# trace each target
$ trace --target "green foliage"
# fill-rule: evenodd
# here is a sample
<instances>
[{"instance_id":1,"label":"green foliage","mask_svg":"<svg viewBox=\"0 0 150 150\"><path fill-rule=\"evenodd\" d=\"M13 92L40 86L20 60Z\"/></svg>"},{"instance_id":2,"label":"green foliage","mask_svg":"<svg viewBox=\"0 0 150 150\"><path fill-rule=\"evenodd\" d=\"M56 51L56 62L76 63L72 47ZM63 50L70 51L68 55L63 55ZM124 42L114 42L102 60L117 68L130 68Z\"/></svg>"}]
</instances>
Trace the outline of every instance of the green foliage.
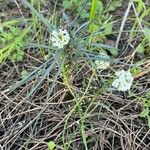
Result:
<instances>
[{"instance_id":1,"label":"green foliage","mask_svg":"<svg viewBox=\"0 0 150 150\"><path fill-rule=\"evenodd\" d=\"M48 146L49 150L54 150L55 146L56 146L54 142L53 141L49 141L51 142L48 142Z\"/></svg>"},{"instance_id":2,"label":"green foliage","mask_svg":"<svg viewBox=\"0 0 150 150\"><path fill-rule=\"evenodd\" d=\"M150 127L150 108L149 110L150 106L150 90L146 92L148 93L145 94L145 98L143 99L144 107L141 113L140 112L140 117L142 117L146 119L147 119L149 129Z\"/></svg>"},{"instance_id":3,"label":"green foliage","mask_svg":"<svg viewBox=\"0 0 150 150\"><path fill-rule=\"evenodd\" d=\"M144 107L143 111L140 113L140 117L146 118L147 120L148 126L150 129L150 117L149 113L150 113L149 107Z\"/></svg>"},{"instance_id":4,"label":"green foliage","mask_svg":"<svg viewBox=\"0 0 150 150\"><path fill-rule=\"evenodd\" d=\"M122 2L122 0L110 0L109 4L108 5L106 10L109 12L114 11L119 7L121 6Z\"/></svg>"},{"instance_id":5,"label":"green foliage","mask_svg":"<svg viewBox=\"0 0 150 150\"><path fill-rule=\"evenodd\" d=\"M66 64L69 65L73 64L80 60L87 60L90 64L94 62L93 61L97 60L100 56L99 57L99 52L92 52L91 49L97 49L106 50L110 51L110 53L115 54L117 53L117 49L108 45L103 44L99 43L94 43L89 42L90 35L85 37L86 36L82 33L84 32L85 33L88 29L89 22L87 22L78 27L74 25L72 26L75 28L70 31L71 38L73 34L73 37L70 41L69 46L64 48L63 50L59 51L51 46L47 46L48 49L52 49L53 56L52 54L49 54L48 58L46 61L49 68L50 66L50 70L48 71L52 71L53 67L57 68L54 66L59 64L58 68L60 68L60 72L64 65L65 64L69 62L71 64ZM43 15L40 14L30 3L25 0L23 0L24 4L29 7L36 16L45 24L48 29L48 30L50 33L54 30L56 30L53 25L46 20ZM47 69L48 68L44 68L45 72L44 71L39 74L38 69L37 73L38 72L37 76L41 75L41 74L45 74L42 79L43 80L44 80L44 76L46 77L47 73L48 74L50 73L46 71ZM36 44L39 46L40 45L40 48L46 48L46 46L47 45L49 45L49 43L47 43L44 45ZM92 35L92 37L96 36L103 33L104 32L95 32L96 35ZM69 19L65 13L65 20L68 21ZM49 63L50 59L54 60L51 63L52 66L51 67ZM59 60L61 62L58 62L58 58ZM83 30L82 31L82 32L79 31ZM40 84L40 82L37 83ZM62 63L65 62L64 64ZM90 50L89 48L90 46Z\"/></svg>"},{"instance_id":6,"label":"green foliage","mask_svg":"<svg viewBox=\"0 0 150 150\"><path fill-rule=\"evenodd\" d=\"M70 9L74 6L77 6L78 5L80 1L78 0L63 0L63 7L66 9Z\"/></svg>"},{"instance_id":7,"label":"green foliage","mask_svg":"<svg viewBox=\"0 0 150 150\"><path fill-rule=\"evenodd\" d=\"M132 67L130 70L130 71L132 74L134 76L141 72L141 68L137 67Z\"/></svg>"},{"instance_id":8,"label":"green foliage","mask_svg":"<svg viewBox=\"0 0 150 150\"><path fill-rule=\"evenodd\" d=\"M144 117L144 118L148 116L149 114L149 108L148 107L144 107L146 108L140 113L140 117Z\"/></svg>"},{"instance_id":9,"label":"green foliage","mask_svg":"<svg viewBox=\"0 0 150 150\"><path fill-rule=\"evenodd\" d=\"M10 87L10 90L14 90L22 85L27 84L33 81L34 79L34 83L31 88L28 92L25 98L26 99L30 98L30 100L34 98L34 94L37 92L46 80L49 85L47 90L47 94L43 101L45 101L42 106L44 108L46 107L49 101L49 99L55 92L55 87L57 83L58 78L62 78L63 81L65 81L64 84L66 86L73 97L76 98L72 86L72 82L69 81L73 78L70 78L74 75L71 69L73 68L74 70L74 64L79 64L77 63L81 61L87 63L91 66L92 66L95 60L100 59L101 59L101 55L98 53L100 52L95 49L106 50L110 52L111 52L115 50L116 53L117 49L108 45L103 44L99 42L91 41L90 43L89 38L91 38L91 34L88 32L90 22L86 22L78 26L76 26L77 23L75 19L71 25L72 28L68 28L67 31L69 32L70 38L69 44L64 47L60 49L53 47L51 42L47 40L45 43L45 41L41 44L37 43L36 45L34 42L34 48L43 48L47 50L48 50L48 55L46 58L45 62L43 63L21 80L14 85ZM21 1L28 7L41 22L42 23L47 27L47 31L48 31L50 35L55 29L57 33L59 27L57 28L52 24L40 13L34 8L32 4L25 0ZM82 96L83 97L78 98L74 107L69 113L66 117L65 122L66 122L76 109L77 109L84 98L91 85L92 80L94 75L92 75L88 84L86 87L85 91ZM92 35L93 39L96 36L103 34L103 31L100 31L97 27L97 31L95 31ZM48 143L49 148L50 150L54 149L55 145L53 141ZM70 21L68 16L64 13L64 18L66 22L67 22L69 26L71 21ZM83 141L86 148L86 135L83 131L82 133ZM38 120L43 112L42 108L38 113L36 120ZM84 119L81 125L81 130L84 129ZM31 129L33 133L36 129L36 125ZM64 137L63 140L64 146L64 148L66 144ZM75 70L76 73L80 70ZM64 133L65 131L65 124L64 126ZM29 45L30 48L33 45ZM84 34L87 33L86 35ZM82 118L82 113L81 116Z\"/></svg>"},{"instance_id":10,"label":"green foliage","mask_svg":"<svg viewBox=\"0 0 150 150\"><path fill-rule=\"evenodd\" d=\"M118 50L116 48L112 48L110 51L110 52L112 55L113 56L118 56Z\"/></svg>"},{"instance_id":11,"label":"green foliage","mask_svg":"<svg viewBox=\"0 0 150 150\"><path fill-rule=\"evenodd\" d=\"M135 36L136 38L137 33L134 31L139 30L141 30L142 36L140 39L140 44L137 45L136 50L137 53L144 54L144 52L147 56L147 54L150 55L150 33L149 22L148 17L149 19L150 10L149 6L145 5L147 4L142 1L144 0L134 0L134 4L138 6L135 9L136 12L135 13L136 18L135 19L133 26L131 30L130 37L131 41Z\"/></svg>"},{"instance_id":12,"label":"green foliage","mask_svg":"<svg viewBox=\"0 0 150 150\"><path fill-rule=\"evenodd\" d=\"M98 3L98 1L96 0L92 0L91 9L90 16L90 20L91 22L94 18L95 20L95 17L98 5L97 7Z\"/></svg>"},{"instance_id":13,"label":"green foliage","mask_svg":"<svg viewBox=\"0 0 150 150\"><path fill-rule=\"evenodd\" d=\"M99 31L100 29L103 30L103 33L98 35L91 39L95 41L95 42L98 41L102 42L106 39L106 35L112 34L113 22L112 24L111 17L111 12L115 10L116 9L121 6L121 4L122 0L112 0L105 4L100 0L95 0L87 1L86 5L83 8L81 12L80 8L81 8L83 4L81 1L75 0L67 0L63 1L63 6L65 9L72 10L74 14L75 13L78 13L80 17L81 21L86 20L90 20L89 31L91 33Z\"/></svg>"},{"instance_id":14,"label":"green foliage","mask_svg":"<svg viewBox=\"0 0 150 150\"><path fill-rule=\"evenodd\" d=\"M11 60L12 61L21 61L23 58L24 54L23 50L28 38L27 37L27 33L29 32L29 28L23 29L23 30L20 28L13 26L7 26L3 27L0 31L0 46L1 44L0 49L0 63L6 60L7 59Z\"/></svg>"},{"instance_id":15,"label":"green foliage","mask_svg":"<svg viewBox=\"0 0 150 150\"><path fill-rule=\"evenodd\" d=\"M98 5L97 7L98 4L98 1L96 0L92 0L91 8L90 15L90 22L92 22L95 18ZM91 32L98 30L96 25L93 23L91 23L89 27L90 32L93 33ZM102 4L102 3L101 2L101 4ZM101 7L100 6L100 8L101 8ZM96 29L97 30L95 30L95 29Z\"/></svg>"},{"instance_id":16,"label":"green foliage","mask_svg":"<svg viewBox=\"0 0 150 150\"><path fill-rule=\"evenodd\" d=\"M96 42L98 41L102 41L101 42L105 40L106 39L106 35L108 35L112 33L112 29L113 25L110 20L110 18L109 11L105 12L104 7L105 7L103 3L101 2L103 1L96 0L92 0L90 11L90 12L89 16L90 15L89 19L91 23L89 27L89 31L92 35L93 32L97 32L101 27L101 30L103 30L103 33L94 37L94 38L89 39Z\"/></svg>"},{"instance_id":17,"label":"green foliage","mask_svg":"<svg viewBox=\"0 0 150 150\"><path fill-rule=\"evenodd\" d=\"M140 43L136 49L137 52L140 53L144 53L145 49L143 44L141 42L141 45Z\"/></svg>"},{"instance_id":18,"label":"green foliage","mask_svg":"<svg viewBox=\"0 0 150 150\"><path fill-rule=\"evenodd\" d=\"M78 0L64 0L63 2L63 6L65 9L72 10L73 8L77 8L73 11L76 13L81 13L79 14L82 20L91 18L92 20L93 14L95 17L95 13L97 15L100 15L102 13L103 9L103 3L99 0L88 1L85 6L85 8L84 6L81 12L80 11L80 10L83 4L83 2ZM92 12L91 9L91 5L92 7Z\"/></svg>"},{"instance_id":19,"label":"green foliage","mask_svg":"<svg viewBox=\"0 0 150 150\"><path fill-rule=\"evenodd\" d=\"M146 97L150 99L150 89L148 92L147 90Z\"/></svg>"},{"instance_id":20,"label":"green foliage","mask_svg":"<svg viewBox=\"0 0 150 150\"><path fill-rule=\"evenodd\" d=\"M149 51L150 45L150 29L148 28L144 28L144 34L145 34L141 42L137 47L136 50L138 53L142 53L142 55L145 51L147 54L150 54L150 49Z\"/></svg>"},{"instance_id":21,"label":"green foliage","mask_svg":"<svg viewBox=\"0 0 150 150\"><path fill-rule=\"evenodd\" d=\"M28 74L27 70L23 70L21 73L21 77L22 79L26 78Z\"/></svg>"}]
</instances>

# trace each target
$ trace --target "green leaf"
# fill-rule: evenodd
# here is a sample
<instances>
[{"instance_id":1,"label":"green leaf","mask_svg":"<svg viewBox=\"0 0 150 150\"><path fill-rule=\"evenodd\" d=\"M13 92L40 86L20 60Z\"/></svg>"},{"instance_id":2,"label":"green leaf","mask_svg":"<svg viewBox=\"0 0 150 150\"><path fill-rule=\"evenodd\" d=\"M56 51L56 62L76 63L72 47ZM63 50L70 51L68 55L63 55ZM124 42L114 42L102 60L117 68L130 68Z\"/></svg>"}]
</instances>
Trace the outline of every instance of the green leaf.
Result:
<instances>
[{"instance_id":1,"label":"green leaf","mask_svg":"<svg viewBox=\"0 0 150 150\"><path fill-rule=\"evenodd\" d=\"M150 29L147 27L145 27L144 30L144 32L147 38L149 39L150 37Z\"/></svg>"},{"instance_id":2,"label":"green leaf","mask_svg":"<svg viewBox=\"0 0 150 150\"><path fill-rule=\"evenodd\" d=\"M27 70L23 70L21 73L21 77L22 79L26 78L28 74Z\"/></svg>"},{"instance_id":3,"label":"green leaf","mask_svg":"<svg viewBox=\"0 0 150 150\"><path fill-rule=\"evenodd\" d=\"M56 146L54 142L53 141L49 141L51 142L48 142L48 147L50 150L54 150L55 146Z\"/></svg>"},{"instance_id":4,"label":"green leaf","mask_svg":"<svg viewBox=\"0 0 150 150\"><path fill-rule=\"evenodd\" d=\"M62 5L64 5L62 6L66 9L70 7L71 5L71 4L68 0L64 0Z\"/></svg>"},{"instance_id":5,"label":"green leaf","mask_svg":"<svg viewBox=\"0 0 150 150\"><path fill-rule=\"evenodd\" d=\"M130 69L130 73L131 72L133 76L136 75L141 72L141 69L137 67L133 67Z\"/></svg>"},{"instance_id":6,"label":"green leaf","mask_svg":"<svg viewBox=\"0 0 150 150\"><path fill-rule=\"evenodd\" d=\"M12 33L4 32L1 34L3 38L3 42L8 42L12 41L13 37Z\"/></svg>"},{"instance_id":7,"label":"green leaf","mask_svg":"<svg viewBox=\"0 0 150 150\"><path fill-rule=\"evenodd\" d=\"M107 35L112 33L113 24L112 23L108 23L104 30L104 34Z\"/></svg>"},{"instance_id":8,"label":"green leaf","mask_svg":"<svg viewBox=\"0 0 150 150\"><path fill-rule=\"evenodd\" d=\"M82 19L86 19L89 18L89 13L85 10L84 9L80 15Z\"/></svg>"},{"instance_id":9,"label":"green leaf","mask_svg":"<svg viewBox=\"0 0 150 150\"><path fill-rule=\"evenodd\" d=\"M97 0L92 0L91 8L90 13L90 20L91 22L94 18L95 19L96 12L97 6Z\"/></svg>"},{"instance_id":10,"label":"green leaf","mask_svg":"<svg viewBox=\"0 0 150 150\"><path fill-rule=\"evenodd\" d=\"M136 49L137 52L140 53L144 53L145 49L143 45L140 44Z\"/></svg>"},{"instance_id":11,"label":"green leaf","mask_svg":"<svg viewBox=\"0 0 150 150\"><path fill-rule=\"evenodd\" d=\"M121 0L116 1L116 0L115 1L111 1L109 8L107 9L108 13L110 11L115 11L117 7L120 7L122 3L121 4Z\"/></svg>"},{"instance_id":12,"label":"green leaf","mask_svg":"<svg viewBox=\"0 0 150 150\"><path fill-rule=\"evenodd\" d=\"M97 4L97 9L96 7L98 14L98 15L102 15L101 14L103 11L103 3L100 1L98 1Z\"/></svg>"},{"instance_id":13,"label":"green leaf","mask_svg":"<svg viewBox=\"0 0 150 150\"><path fill-rule=\"evenodd\" d=\"M95 24L91 24L92 31L94 32L98 31L99 27L99 26Z\"/></svg>"},{"instance_id":14,"label":"green leaf","mask_svg":"<svg viewBox=\"0 0 150 150\"><path fill-rule=\"evenodd\" d=\"M149 108L147 107L140 113L140 117L144 117L144 119L147 115L148 117L149 112Z\"/></svg>"},{"instance_id":15,"label":"green leaf","mask_svg":"<svg viewBox=\"0 0 150 150\"><path fill-rule=\"evenodd\" d=\"M22 61L24 54L24 52L20 50L18 50L18 51L13 53L10 57L11 60L14 61Z\"/></svg>"},{"instance_id":16,"label":"green leaf","mask_svg":"<svg viewBox=\"0 0 150 150\"><path fill-rule=\"evenodd\" d=\"M150 98L150 90L146 92L146 97L149 98Z\"/></svg>"},{"instance_id":17,"label":"green leaf","mask_svg":"<svg viewBox=\"0 0 150 150\"><path fill-rule=\"evenodd\" d=\"M117 56L118 54L118 50L115 48L113 48L109 50L110 52L113 56Z\"/></svg>"},{"instance_id":18,"label":"green leaf","mask_svg":"<svg viewBox=\"0 0 150 150\"><path fill-rule=\"evenodd\" d=\"M90 22L91 22L95 19L97 7L97 0L92 0L92 2L90 12ZM93 27L94 23L91 23L91 25L89 27L90 32L92 33L94 31L94 27L93 29L94 25Z\"/></svg>"}]
</instances>

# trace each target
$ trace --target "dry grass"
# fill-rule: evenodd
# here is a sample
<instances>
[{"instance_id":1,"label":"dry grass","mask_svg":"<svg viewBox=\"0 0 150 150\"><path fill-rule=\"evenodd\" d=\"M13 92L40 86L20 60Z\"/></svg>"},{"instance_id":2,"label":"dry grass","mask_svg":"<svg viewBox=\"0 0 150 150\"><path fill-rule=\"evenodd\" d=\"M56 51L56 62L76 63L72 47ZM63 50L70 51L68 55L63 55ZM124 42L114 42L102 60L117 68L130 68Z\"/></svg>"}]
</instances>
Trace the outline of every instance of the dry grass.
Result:
<instances>
[{"instance_id":1,"label":"dry grass","mask_svg":"<svg viewBox=\"0 0 150 150\"><path fill-rule=\"evenodd\" d=\"M62 81L58 82L55 87L55 94L49 99L48 103L45 104L44 98L46 97L49 81L45 81L41 87L32 98L24 99L25 96L34 81L13 92L5 91L9 85L19 78L18 70L16 70L15 65L7 63L1 66L1 80L0 111L0 141L2 149L40 149L47 150L47 141L53 140L58 142L57 149L63 149L62 141L61 137L63 133L63 128L66 120L64 119L74 105L76 100L72 97L68 89L63 85ZM86 132L88 148L91 149L130 150L148 150L150 146L149 139L150 141L150 132L145 121L138 116L142 108L142 104L133 96L126 94L106 92L98 95L85 117L84 124ZM69 150L74 148L72 147L78 147L78 149L84 149L79 127L80 118L77 109L70 117L67 123L67 126L65 134L65 140L67 141L72 137ZM135 81L136 85L140 85L139 89L134 88L135 94L139 96L143 94L149 85L149 75L146 75L139 78ZM88 93L85 97L82 105L81 106L83 112L85 112L87 107L89 106L94 95L93 93ZM81 71L75 79L85 80L86 76L81 76ZM81 93L75 85L74 89L80 96ZM90 76L90 71L87 71L87 77ZM81 89L83 88L83 84L79 85Z\"/></svg>"},{"instance_id":2,"label":"dry grass","mask_svg":"<svg viewBox=\"0 0 150 150\"><path fill-rule=\"evenodd\" d=\"M74 108L78 100L82 97L92 75L91 68L84 62L80 62L80 69L74 73L73 84L72 90L75 94L75 98L70 91L65 85L61 77L61 75L55 85L53 95L46 101L48 89L53 80L51 76L45 80L39 89L31 97L26 97L27 94L38 79L32 81L13 91L9 91L9 86L20 80L20 74L23 69L30 71L37 67L41 62L37 55L28 53L31 50L27 50L27 54L23 62L19 63L6 62L0 65L0 150L22 150L26 149L35 150L44 150L48 149L47 142L51 141L55 141L57 150L64 150L64 144L68 149L76 150L74 149L84 150L85 146L83 139L81 127L83 122L88 150L150 150L150 130L145 119L139 117L139 113L142 111L143 103L140 99L149 89L150 87L149 61L145 60L140 66L142 70L139 74L135 76L134 84L130 93L114 92L110 92L104 89L101 93L100 87L102 83L98 79L93 79L90 88L85 94L83 99L78 107ZM127 68L123 63L133 64L140 60L141 56L135 53L134 49L138 38L128 42L128 35L123 35L124 38L119 38L118 46L122 48L117 60L121 61L122 63L112 67L110 71L105 71L102 73L105 79L111 75L112 71L116 70L119 68ZM72 111L71 115L67 118L68 114Z\"/></svg>"}]
</instances>

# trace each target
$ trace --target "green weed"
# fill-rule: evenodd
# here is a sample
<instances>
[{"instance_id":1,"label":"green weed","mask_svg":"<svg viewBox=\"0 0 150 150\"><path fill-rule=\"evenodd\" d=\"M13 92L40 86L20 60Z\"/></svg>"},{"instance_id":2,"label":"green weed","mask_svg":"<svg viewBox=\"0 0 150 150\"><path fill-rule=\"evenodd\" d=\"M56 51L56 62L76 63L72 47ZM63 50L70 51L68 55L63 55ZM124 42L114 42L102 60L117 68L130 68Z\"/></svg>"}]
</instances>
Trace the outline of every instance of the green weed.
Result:
<instances>
[{"instance_id":1,"label":"green weed","mask_svg":"<svg viewBox=\"0 0 150 150\"><path fill-rule=\"evenodd\" d=\"M18 144L21 148L28 149L34 145L34 147L43 145L48 147L49 150L60 149L68 150L69 149L96 149L103 147L115 149L123 148L124 144L129 145L128 149L130 149L130 144L135 146L142 146L134 141L130 143L127 137L131 131L135 137L137 139L136 132L139 128L136 123L139 122L129 114L133 111L135 107L132 102L133 97L132 92L136 91L135 98L139 100L143 106L142 112L138 115L147 121L150 128L150 92L144 93L141 97L137 93L136 83L129 93L113 91L112 83L115 78L113 72L125 68L129 68L133 76L139 74L142 70L141 64L145 62L133 63L134 56L132 54L124 58L124 53L115 60L114 59L118 54L118 49L104 43L107 39L107 35L113 34L113 26L114 22L110 14L122 5L122 0L112 0L105 2L101 0L82 1L78 0L63 0L62 4L65 10L59 10L57 15L56 7L58 1L52 2L54 9L50 14L50 18L42 16L41 5L47 0L22 0L22 4L28 7L31 12L30 26L23 29L16 26L17 20L3 23L0 28L0 63L6 60L17 61L21 61L25 54L23 50L27 48L36 50L36 52L40 51L44 59L39 61L36 67L30 66L33 70L29 73L30 68L26 70L22 70L19 81L9 87L8 94L14 96L16 91L21 91L20 103L13 102L14 109L9 112L13 114L3 119L6 120L11 116L12 122L17 119L12 119L18 115L22 120L22 114L30 120L25 121L25 125L19 134L27 129L28 137L22 140L24 145ZM130 38L136 38L139 24L144 24L141 29L142 37L136 48L136 52L143 54L148 51L150 32L148 27L149 23L142 21L148 14L148 10L141 0L137 0L133 3L137 5L137 13L132 30L129 30ZM56 35L61 29L66 30L69 35L69 42L60 48L57 45L61 44L58 39L63 39L63 35L55 36L56 40L52 41L54 30ZM96 60L107 62L112 66L108 66L108 70L100 69L101 63L95 64ZM24 106L30 109L22 113L15 108ZM33 39L28 45L28 38L31 31L34 35ZM107 58L102 57L102 53L110 56ZM44 120L48 115L48 122ZM36 141L40 137L42 142ZM144 138L140 138L141 142L145 140ZM59 14L59 12L63 12L62 16ZM122 29L120 32L127 32ZM120 136L122 141L119 144ZM69 15L65 11L71 12ZM145 126L141 129L145 131ZM141 136L141 131L137 134ZM131 95L131 101L128 101ZM40 134L48 134L44 136ZM126 19L126 12L124 22ZM130 56L132 59L130 63ZM104 140L107 138L106 143ZM10 103L6 108L10 106ZM27 54L27 56L32 57Z\"/></svg>"},{"instance_id":2,"label":"green weed","mask_svg":"<svg viewBox=\"0 0 150 150\"><path fill-rule=\"evenodd\" d=\"M91 39L94 40L96 42L102 42L106 40L106 35L112 34L113 22L111 18L111 12L115 10L116 9L121 6L121 4L122 0L117 1L115 0L107 2L109 3L104 4L101 0L97 0L85 1L83 1L87 3L85 5L83 8L82 7L82 5L81 1L75 0L70 1L66 0L62 2L64 3L63 4L64 8L68 10L73 11L73 13L75 13L79 14L81 22L87 20L91 21L90 22L89 28L88 32L91 34L100 30L102 31L102 33L98 35ZM72 8L76 8L75 10ZM81 10L80 8L82 8L83 9Z\"/></svg>"},{"instance_id":3,"label":"green weed","mask_svg":"<svg viewBox=\"0 0 150 150\"><path fill-rule=\"evenodd\" d=\"M23 51L25 47L28 38L27 37L28 32L29 34L30 28L30 27L27 28L22 30L21 28L13 26L6 26L6 25L2 27L0 31L0 45L1 43L0 52L0 63L6 60L7 59L11 60L12 61L20 61L22 60L24 56L24 52Z\"/></svg>"},{"instance_id":4,"label":"green weed","mask_svg":"<svg viewBox=\"0 0 150 150\"><path fill-rule=\"evenodd\" d=\"M10 90L14 90L22 85L27 84L34 80L34 83L25 98L26 99L30 98L31 100L34 96L37 91L47 79L48 87L47 94L45 98L45 102L42 107L45 108L48 102L50 97L54 94L54 89L59 79L62 78L66 87L69 91L74 99L76 99L76 104L69 112L64 119L65 122L64 129L62 136L64 147L66 150L69 145L67 145L68 141L65 140L66 126L70 117L76 109L80 109L81 102L83 101L90 87L94 75L92 75L84 92L81 96L77 96L77 94L72 83L72 76L79 70L73 70L74 64L78 64L79 60L80 61L86 62L88 66L94 67L94 61L98 59L106 61L111 61L109 60L104 60L101 56L98 51L94 51L94 49L99 49L108 51L112 54L118 50L111 46L100 43L94 42L89 42L89 38L92 36L83 34L88 30L89 22L84 23L79 26L76 26L76 18L72 23L66 13L64 11L63 18L67 23L68 27L67 29L69 33L70 37L69 44L60 49L55 48L57 47L53 47L53 43L49 43L49 41L46 43L43 42L43 44L36 43L29 45L30 48L33 47L38 49L43 48L48 51L48 55L44 63L42 64L20 81L14 85L10 87ZM31 4L25 0L23 2L42 23L43 23L50 35L50 40L53 30L58 31L59 27L53 24L34 8L32 4ZM81 121L80 128L81 133L85 148L87 150L87 141L84 126L84 115L80 111L80 117ZM44 109L41 109L38 113L34 121L35 121L32 131L31 135L33 134L36 128L36 125ZM102 33L99 29L97 32L93 32L92 37L96 36ZM30 137L27 142L29 144Z\"/></svg>"},{"instance_id":5,"label":"green weed","mask_svg":"<svg viewBox=\"0 0 150 150\"><path fill-rule=\"evenodd\" d=\"M147 119L148 126L150 129L150 108L149 110L150 106L150 91L148 91L145 96L147 96L141 100L143 100L143 109L141 113L140 112L140 117Z\"/></svg>"},{"instance_id":6,"label":"green weed","mask_svg":"<svg viewBox=\"0 0 150 150\"><path fill-rule=\"evenodd\" d=\"M137 30L141 30L139 31L143 34L142 35L140 38L140 42L136 47L136 52L139 53L144 54L144 53L149 55L150 53L149 49L150 47L150 30L149 25L150 25L147 18L149 18L150 10L149 6L145 5L147 4L142 1L144 0L134 0L132 4L132 5L134 12L136 18L135 19L133 26L131 30L130 36L130 40L134 38L137 34L137 33L133 31ZM137 5L137 7L134 6Z\"/></svg>"},{"instance_id":7,"label":"green weed","mask_svg":"<svg viewBox=\"0 0 150 150\"><path fill-rule=\"evenodd\" d=\"M49 141L51 142L48 142L48 146L49 150L54 150L55 146L56 146L54 142L53 141Z\"/></svg>"}]
</instances>

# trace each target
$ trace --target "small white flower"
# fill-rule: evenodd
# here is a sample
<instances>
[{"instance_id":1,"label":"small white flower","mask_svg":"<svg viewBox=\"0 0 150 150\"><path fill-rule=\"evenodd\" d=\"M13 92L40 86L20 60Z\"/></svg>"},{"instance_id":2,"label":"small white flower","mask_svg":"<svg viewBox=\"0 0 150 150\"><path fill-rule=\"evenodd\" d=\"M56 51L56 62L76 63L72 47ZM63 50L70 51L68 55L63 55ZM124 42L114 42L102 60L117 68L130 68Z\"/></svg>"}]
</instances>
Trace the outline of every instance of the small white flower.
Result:
<instances>
[{"instance_id":1,"label":"small white flower","mask_svg":"<svg viewBox=\"0 0 150 150\"><path fill-rule=\"evenodd\" d=\"M134 79L131 73L129 72L131 71L127 71L122 70L118 71L114 74L117 76L117 79L114 80L112 84L113 88L114 87L119 91L125 91L130 90L130 89L132 85L133 79Z\"/></svg>"},{"instance_id":2,"label":"small white flower","mask_svg":"<svg viewBox=\"0 0 150 150\"><path fill-rule=\"evenodd\" d=\"M70 37L68 32L66 31L68 30L65 30L59 29L58 32L54 30L53 29L51 40L54 47L58 47L60 50L62 48L69 43Z\"/></svg>"},{"instance_id":3,"label":"small white flower","mask_svg":"<svg viewBox=\"0 0 150 150\"><path fill-rule=\"evenodd\" d=\"M111 58L106 54L102 53L100 54L101 60L97 60L96 59L95 64L97 68L98 69L99 69L103 70L108 68L110 64L110 63L111 62L107 61ZM104 59L104 60L103 61L103 59ZM107 59L108 59L108 60L107 60Z\"/></svg>"}]
</instances>

